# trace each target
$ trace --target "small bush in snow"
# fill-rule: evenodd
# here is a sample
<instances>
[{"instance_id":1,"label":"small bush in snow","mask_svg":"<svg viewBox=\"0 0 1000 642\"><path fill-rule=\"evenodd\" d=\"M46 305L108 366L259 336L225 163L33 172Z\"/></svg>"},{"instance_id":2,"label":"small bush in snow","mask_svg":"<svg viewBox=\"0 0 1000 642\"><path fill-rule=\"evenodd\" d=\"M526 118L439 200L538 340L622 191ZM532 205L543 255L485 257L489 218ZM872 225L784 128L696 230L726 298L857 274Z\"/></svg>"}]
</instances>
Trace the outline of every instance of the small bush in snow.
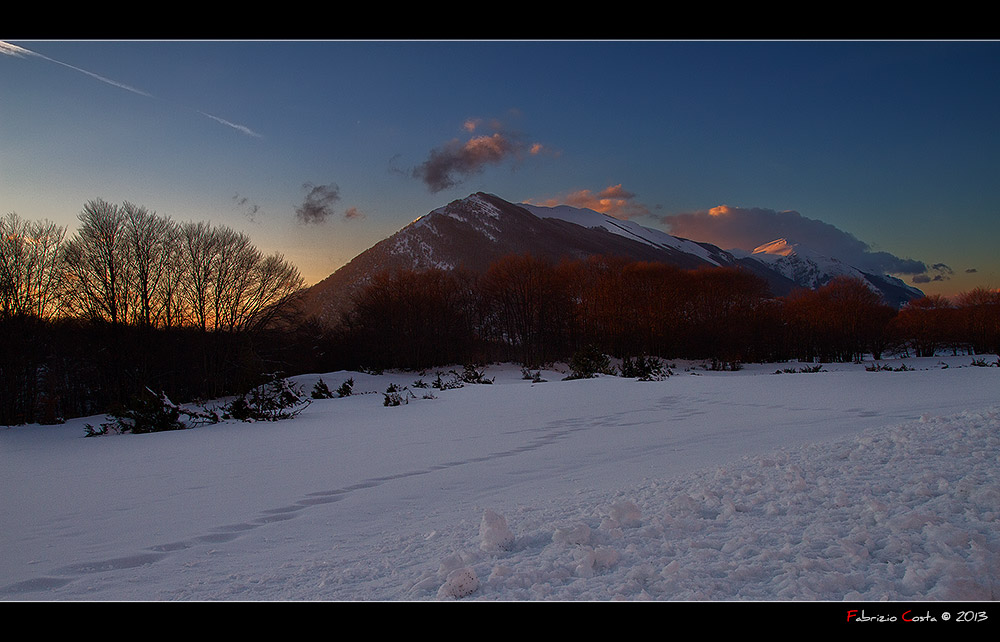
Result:
<instances>
[{"instance_id":1,"label":"small bush in snow","mask_svg":"<svg viewBox=\"0 0 1000 642\"><path fill-rule=\"evenodd\" d=\"M657 356L640 356L634 359L627 357L623 359L620 370L623 377L631 378L635 378L641 381L660 381L669 377L672 373Z\"/></svg>"},{"instance_id":2,"label":"small bush in snow","mask_svg":"<svg viewBox=\"0 0 1000 642\"><path fill-rule=\"evenodd\" d=\"M276 421L295 417L310 404L311 400L305 397L300 388L277 374L272 374L269 381L236 398L226 409L228 416L241 421Z\"/></svg>"},{"instance_id":3,"label":"small bush in snow","mask_svg":"<svg viewBox=\"0 0 1000 642\"><path fill-rule=\"evenodd\" d=\"M873 362L871 366L866 366L866 371L875 372L881 371L900 372L911 371L916 368L909 367L902 363L897 369L888 364L877 364Z\"/></svg>"},{"instance_id":4,"label":"small bush in snow","mask_svg":"<svg viewBox=\"0 0 1000 642\"><path fill-rule=\"evenodd\" d=\"M345 397L350 396L353 392L354 381L353 378L348 378L337 390L336 392L339 397Z\"/></svg>"},{"instance_id":5,"label":"small bush in snow","mask_svg":"<svg viewBox=\"0 0 1000 642\"><path fill-rule=\"evenodd\" d=\"M743 369L743 364L738 361L731 361L721 360L717 358L712 358L710 366L706 366L706 369L713 371L739 371Z\"/></svg>"},{"instance_id":6,"label":"small bush in snow","mask_svg":"<svg viewBox=\"0 0 1000 642\"><path fill-rule=\"evenodd\" d=\"M416 396L405 386L401 388L391 383L384 394L384 406L397 406L407 404L411 398L416 399Z\"/></svg>"},{"instance_id":7,"label":"small bush in snow","mask_svg":"<svg viewBox=\"0 0 1000 642\"><path fill-rule=\"evenodd\" d=\"M485 374L485 370L479 370L474 364L466 364L462 374L455 373L457 378L466 383L475 384L491 384L495 381L492 379L486 379Z\"/></svg>"},{"instance_id":8,"label":"small bush in snow","mask_svg":"<svg viewBox=\"0 0 1000 642\"><path fill-rule=\"evenodd\" d=\"M572 357L569 363L571 373L564 379L569 380L595 377L599 374L614 374L611 365L609 357L599 350L596 346L588 345L576 352Z\"/></svg>"},{"instance_id":9,"label":"small bush in snow","mask_svg":"<svg viewBox=\"0 0 1000 642\"><path fill-rule=\"evenodd\" d=\"M542 378L540 370L536 370L533 374L528 368L522 368L522 378L526 380L530 380L534 383L546 382L546 380Z\"/></svg>"},{"instance_id":10,"label":"small bush in snow","mask_svg":"<svg viewBox=\"0 0 1000 642\"><path fill-rule=\"evenodd\" d=\"M104 435L112 432L119 434L129 433L140 434L186 429L195 425L207 423L215 423L219 421L218 415L210 411L201 412L186 410L175 404L162 392L158 394L147 388L147 394L135 398L126 407L108 415L109 421L102 423L98 429L89 424L85 425L86 437ZM181 420L182 415L188 418L186 422Z\"/></svg>"},{"instance_id":11,"label":"small bush in snow","mask_svg":"<svg viewBox=\"0 0 1000 642\"><path fill-rule=\"evenodd\" d=\"M816 364L818 365L812 366L804 367L797 370L794 368L788 368L776 370L774 374L791 373L811 373L826 372L823 369L821 364Z\"/></svg>"},{"instance_id":12,"label":"small bush in snow","mask_svg":"<svg viewBox=\"0 0 1000 642\"><path fill-rule=\"evenodd\" d=\"M319 379L312 389L311 396L314 399L328 399L334 397L334 393L330 390L325 382L321 379Z\"/></svg>"},{"instance_id":13,"label":"small bush in snow","mask_svg":"<svg viewBox=\"0 0 1000 642\"><path fill-rule=\"evenodd\" d=\"M453 370L452 372L453 378L447 381L442 379L442 375L439 371L431 385L437 389L442 390L462 388L464 385Z\"/></svg>"}]
</instances>

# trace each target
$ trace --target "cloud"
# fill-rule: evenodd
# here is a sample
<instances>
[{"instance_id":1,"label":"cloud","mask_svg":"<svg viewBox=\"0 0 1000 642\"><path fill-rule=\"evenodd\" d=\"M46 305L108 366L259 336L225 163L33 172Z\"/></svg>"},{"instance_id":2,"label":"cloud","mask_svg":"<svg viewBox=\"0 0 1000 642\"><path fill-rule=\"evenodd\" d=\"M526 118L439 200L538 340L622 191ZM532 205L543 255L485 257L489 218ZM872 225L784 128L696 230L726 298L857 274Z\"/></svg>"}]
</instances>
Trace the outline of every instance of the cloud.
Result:
<instances>
[{"instance_id":1,"label":"cloud","mask_svg":"<svg viewBox=\"0 0 1000 642\"><path fill-rule=\"evenodd\" d=\"M625 190L621 183L603 189L595 193L588 189L582 189L564 196L550 199L543 202L533 202L538 205L553 206L564 204L580 208L586 208L625 220L639 216L647 216L651 213L646 206L635 201L636 194Z\"/></svg>"},{"instance_id":2,"label":"cloud","mask_svg":"<svg viewBox=\"0 0 1000 642\"><path fill-rule=\"evenodd\" d=\"M941 263L937 263L929 267L926 273L914 275L912 278L912 283L924 283L945 281L950 279L953 271L948 265Z\"/></svg>"},{"instance_id":3,"label":"cloud","mask_svg":"<svg viewBox=\"0 0 1000 642\"><path fill-rule=\"evenodd\" d=\"M152 94L123 83L119 82L61 61L53 59L33 51L6 42L0 41L0 53L20 58L29 57L36 57L65 67L86 75L107 84L145 97L154 98ZM195 110L200 114L219 123L237 130L247 135L260 138L260 134L243 125L237 124L210 114Z\"/></svg>"},{"instance_id":4,"label":"cloud","mask_svg":"<svg viewBox=\"0 0 1000 642\"><path fill-rule=\"evenodd\" d=\"M302 205L296 208L296 216L301 224L321 224L334 214L333 205L340 199L339 187L333 184L329 185L314 185L308 182L302 185L308 192Z\"/></svg>"},{"instance_id":5,"label":"cloud","mask_svg":"<svg viewBox=\"0 0 1000 642\"><path fill-rule=\"evenodd\" d=\"M296 208L296 217L300 224L322 224L335 215L334 205L340 200L340 189L336 184L322 185L314 185L306 182L302 187L308 192L302 204ZM366 215L355 207L349 207L342 215L343 220L348 221L363 219Z\"/></svg>"},{"instance_id":6,"label":"cloud","mask_svg":"<svg viewBox=\"0 0 1000 642\"><path fill-rule=\"evenodd\" d=\"M927 268L924 262L897 257L887 252L873 252L870 246L853 235L825 222L805 217L795 211L778 211L761 208L742 208L723 205L706 211L668 215L658 218L669 227L671 234L697 241L710 242L724 249L741 249L749 251L771 241L782 238L792 243L799 243L822 254L839 259L857 268L874 273L917 274L925 272Z\"/></svg>"},{"instance_id":7,"label":"cloud","mask_svg":"<svg viewBox=\"0 0 1000 642\"><path fill-rule=\"evenodd\" d=\"M246 217L252 222L256 222L256 216L260 209L259 205L253 202L247 197L241 196L237 193L232 197L237 207L243 210Z\"/></svg>"},{"instance_id":8,"label":"cloud","mask_svg":"<svg viewBox=\"0 0 1000 642\"><path fill-rule=\"evenodd\" d=\"M490 121L489 126L496 131L491 134L484 134L461 140L456 138L430 151L428 159L412 170L412 176L423 181L433 193L456 186L469 177L483 171L487 166L500 164L510 160L516 161L525 155L537 155L546 150L538 143L525 144L517 134L503 130L503 125L498 121ZM475 133L484 123L479 118L464 121L462 129L470 134Z\"/></svg>"}]
</instances>

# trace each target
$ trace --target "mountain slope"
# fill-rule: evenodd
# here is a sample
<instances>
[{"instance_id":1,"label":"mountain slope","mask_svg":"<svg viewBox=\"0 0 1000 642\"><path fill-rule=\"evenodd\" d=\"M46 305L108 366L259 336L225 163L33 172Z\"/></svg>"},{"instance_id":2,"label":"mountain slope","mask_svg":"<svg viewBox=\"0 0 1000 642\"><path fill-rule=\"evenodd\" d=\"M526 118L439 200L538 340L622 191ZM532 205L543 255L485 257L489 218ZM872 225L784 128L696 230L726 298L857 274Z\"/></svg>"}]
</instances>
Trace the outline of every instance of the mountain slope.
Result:
<instances>
[{"instance_id":1,"label":"mountain slope","mask_svg":"<svg viewBox=\"0 0 1000 642\"><path fill-rule=\"evenodd\" d=\"M582 259L597 255L611 255L639 261L659 261L687 269L718 266L740 266L765 280L775 296L784 296L797 287L817 287L842 272L865 280L895 306L923 294L895 279L868 274L784 242L754 253L723 250L711 244L688 240L591 210L567 206L545 207L528 204L515 205L495 196L480 192L433 210L367 250L311 288L306 298L306 312L328 322L336 322L354 295L378 272L395 269L462 268L475 272L485 271L491 263L505 255L528 253L547 260Z\"/></svg>"},{"instance_id":2,"label":"mountain slope","mask_svg":"<svg viewBox=\"0 0 1000 642\"><path fill-rule=\"evenodd\" d=\"M354 293L364 286L374 274L387 269L463 268L476 272L485 271L491 263L505 255L528 253L548 260L579 259L597 255L610 255L645 261L662 261L687 269L732 264L735 258L713 246L678 239L657 231L614 219L589 210L558 209L550 216L545 215L550 208L534 208L535 212L486 193L476 193L428 213L362 253L312 288L307 296L307 311L327 321L335 321Z\"/></svg>"}]
</instances>

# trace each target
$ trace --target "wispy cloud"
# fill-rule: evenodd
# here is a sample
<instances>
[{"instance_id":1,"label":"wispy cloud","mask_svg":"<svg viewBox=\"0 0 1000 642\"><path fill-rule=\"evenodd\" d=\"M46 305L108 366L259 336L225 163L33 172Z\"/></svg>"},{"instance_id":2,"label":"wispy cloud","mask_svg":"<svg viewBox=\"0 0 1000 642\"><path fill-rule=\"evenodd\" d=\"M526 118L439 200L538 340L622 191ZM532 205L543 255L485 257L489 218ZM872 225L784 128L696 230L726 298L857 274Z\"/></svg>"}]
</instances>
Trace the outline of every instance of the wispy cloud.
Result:
<instances>
[{"instance_id":1,"label":"wispy cloud","mask_svg":"<svg viewBox=\"0 0 1000 642\"><path fill-rule=\"evenodd\" d=\"M412 170L412 175L424 182L431 191L436 193L459 184L469 177L483 171L487 166L500 164L509 160L515 161L526 155L538 155L547 150L539 143L525 143L518 134L506 130L501 122L494 120L486 124L494 132L473 136L464 140L456 138L430 151L428 159ZM475 134L485 123L480 119L468 119L462 124L462 129L469 134Z\"/></svg>"},{"instance_id":2,"label":"wispy cloud","mask_svg":"<svg viewBox=\"0 0 1000 642\"><path fill-rule=\"evenodd\" d=\"M636 200L636 194L628 191L620 183L605 188L596 192L588 189L582 189L563 196L539 201L527 201L538 205L553 206L564 204L575 207L591 209L624 220L640 216L648 216L650 212L648 208Z\"/></svg>"},{"instance_id":3,"label":"wispy cloud","mask_svg":"<svg viewBox=\"0 0 1000 642\"><path fill-rule=\"evenodd\" d=\"M949 266L943 263L935 263L924 273L915 275L912 279L912 283L926 283L946 281L950 279L954 272Z\"/></svg>"},{"instance_id":4,"label":"wispy cloud","mask_svg":"<svg viewBox=\"0 0 1000 642\"><path fill-rule=\"evenodd\" d=\"M155 98L152 94L123 83L44 55L0 40L0 53L19 58L30 57L36 57L62 66L86 75L107 84L148 98ZM219 123L237 130L249 136L260 138L261 135L247 127L195 109L198 113Z\"/></svg>"},{"instance_id":5,"label":"wispy cloud","mask_svg":"<svg viewBox=\"0 0 1000 642\"><path fill-rule=\"evenodd\" d=\"M235 129L243 133L253 137L262 138L261 134L258 133L243 125L237 124L207 113L199 111L199 113L219 123Z\"/></svg>"}]
</instances>

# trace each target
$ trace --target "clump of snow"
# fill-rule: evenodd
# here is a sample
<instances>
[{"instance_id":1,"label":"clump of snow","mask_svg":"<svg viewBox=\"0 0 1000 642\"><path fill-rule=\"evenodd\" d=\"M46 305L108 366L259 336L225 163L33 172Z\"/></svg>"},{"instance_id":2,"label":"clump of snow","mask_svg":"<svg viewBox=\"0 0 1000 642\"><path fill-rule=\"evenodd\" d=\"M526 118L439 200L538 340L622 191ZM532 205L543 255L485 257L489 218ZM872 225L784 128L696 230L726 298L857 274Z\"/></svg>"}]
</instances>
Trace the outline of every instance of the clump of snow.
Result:
<instances>
[{"instance_id":1,"label":"clump of snow","mask_svg":"<svg viewBox=\"0 0 1000 642\"><path fill-rule=\"evenodd\" d=\"M463 567L450 572L445 582L440 588L437 594L437 598L462 598L470 595L477 591L479 587L479 581L474 569L469 567Z\"/></svg>"},{"instance_id":2,"label":"clump of snow","mask_svg":"<svg viewBox=\"0 0 1000 642\"><path fill-rule=\"evenodd\" d=\"M483 516L480 527L480 548L488 552L505 551L511 548L515 539L514 535L508 526L505 518L491 510L486 510Z\"/></svg>"},{"instance_id":3,"label":"clump of snow","mask_svg":"<svg viewBox=\"0 0 1000 642\"><path fill-rule=\"evenodd\" d=\"M552 542L559 545L582 545L587 544L590 540L591 530L587 524L583 523L556 528L552 535Z\"/></svg>"}]
</instances>

